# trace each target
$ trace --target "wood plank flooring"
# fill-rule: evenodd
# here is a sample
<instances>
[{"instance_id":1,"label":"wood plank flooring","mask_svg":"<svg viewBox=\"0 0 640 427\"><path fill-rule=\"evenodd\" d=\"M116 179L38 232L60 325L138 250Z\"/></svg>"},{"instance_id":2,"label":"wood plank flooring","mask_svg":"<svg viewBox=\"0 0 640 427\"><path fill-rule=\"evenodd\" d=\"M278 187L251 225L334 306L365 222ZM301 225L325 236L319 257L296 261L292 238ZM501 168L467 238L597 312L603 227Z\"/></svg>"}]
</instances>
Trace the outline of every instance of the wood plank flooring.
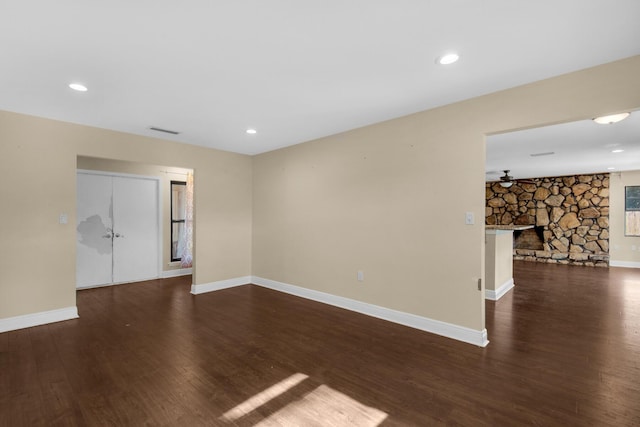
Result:
<instances>
[{"instance_id":1,"label":"wood plank flooring","mask_svg":"<svg viewBox=\"0 0 640 427\"><path fill-rule=\"evenodd\" d=\"M79 319L0 334L0 426L232 426L436 426L440 425L489 426L640 426L640 270L617 268L608 269L515 262L515 289L497 302L487 302L488 348L478 347L251 285L195 296L189 294L190 277L143 282L78 292Z\"/></svg>"}]
</instances>

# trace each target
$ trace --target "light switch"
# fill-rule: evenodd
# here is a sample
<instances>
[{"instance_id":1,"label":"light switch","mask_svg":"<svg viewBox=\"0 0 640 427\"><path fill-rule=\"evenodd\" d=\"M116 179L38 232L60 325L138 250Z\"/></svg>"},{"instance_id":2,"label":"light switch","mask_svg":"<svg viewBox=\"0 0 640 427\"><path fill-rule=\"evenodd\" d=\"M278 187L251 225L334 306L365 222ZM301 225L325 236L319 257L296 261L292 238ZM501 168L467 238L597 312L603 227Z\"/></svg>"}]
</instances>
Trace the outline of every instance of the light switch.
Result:
<instances>
[{"instance_id":1,"label":"light switch","mask_svg":"<svg viewBox=\"0 0 640 427\"><path fill-rule=\"evenodd\" d=\"M465 215L465 224L468 225L473 225L475 222L474 216L473 212L466 212Z\"/></svg>"},{"instance_id":2,"label":"light switch","mask_svg":"<svg viewBox=\"0 0 640 427\"><path fill-rule=\"evenodd\" d=\"M61 213L59 216L59 223L62 224L67 224L68 222L68 214L64 213Z\"/></svg>"}]
</instances>

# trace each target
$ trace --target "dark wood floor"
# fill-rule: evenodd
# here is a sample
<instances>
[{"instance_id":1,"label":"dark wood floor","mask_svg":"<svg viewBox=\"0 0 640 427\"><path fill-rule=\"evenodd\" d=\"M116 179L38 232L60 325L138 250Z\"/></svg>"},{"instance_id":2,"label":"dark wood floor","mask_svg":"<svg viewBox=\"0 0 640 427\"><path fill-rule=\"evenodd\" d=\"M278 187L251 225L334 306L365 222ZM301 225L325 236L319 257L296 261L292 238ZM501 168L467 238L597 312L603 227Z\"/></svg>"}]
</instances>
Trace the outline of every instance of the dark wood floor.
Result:
<instances>
[{"instance_id":1,"label":"dark wood floor","mask_svg":"<svg viewBox=\"0 0 640 427\"><path fill-rule=\"evenodd\" d=\"M516 288L496 303L487 302L487 327L491 343L485 349L251 285L195 296L189 294L190 278L179 278L82 291L77 294L80 319L0 334L0 426L75 425L181 425L381 426L479 425L502 426L640 426L640 270L616 268L603 269L518 262L515 267Z\"/></svg>"}]
</instances>

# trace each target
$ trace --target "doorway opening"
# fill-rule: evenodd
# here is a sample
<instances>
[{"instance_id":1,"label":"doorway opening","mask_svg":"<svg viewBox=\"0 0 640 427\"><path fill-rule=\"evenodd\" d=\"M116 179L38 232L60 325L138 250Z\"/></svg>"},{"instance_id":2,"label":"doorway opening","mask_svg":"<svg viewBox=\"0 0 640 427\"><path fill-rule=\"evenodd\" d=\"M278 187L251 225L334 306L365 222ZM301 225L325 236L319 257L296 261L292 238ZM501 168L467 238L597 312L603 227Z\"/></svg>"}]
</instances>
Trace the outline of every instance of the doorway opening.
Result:
<instances>
[{"instance_id":1,"label":"doorway opening","mask_svg":"<svg viewBox=\"0 0 640 427\"><path fill-rule=\"evenodd\" d=\"M171 194L171 181L179 181L186 182L190 173L193 186L193 169L166 166L84 156L77 156L77 174L118 177L117 192L127 191L130 186L133 191L134 184L147 183L146 190L137 188L135 196L124 205L129 205L131 213L123 215L117 211L123 208L123 202L115 202L120 196L114 192L99 218L88 219L93 215L81 215L80 210L83 206L78 198L77 232L76 282L78 288L85 288L152 279L192 275L193 245L190 245L190 261L188 266L184 266L180 259L175 259L172 249ZM113 265L103 267L104 278L87 282L81 271L88 255L106 258L111 257ZM124 233L122 228L129 221L134 220L144 214L147 219L143 227L154 228L156 237L141 238L137 226L135 232ZM121 247L135 238L155 242L154 246L139 247L132 256L123 256ZM153 213L148 212L149 208L141 209L132 207L141 200L153 198L148 192L155 192L155 201ZM86 234L92 220L97 230L103 233L93 239ZM138 272L125 275L116 272L127 263L132 264L130 270ZM155 190L148 189L150 181L155 183ZM191 216L191 237L195 225ZM141 265L144 258L146 261L145 274ZM111 276L109 280L105 280L107 273ZM150 267L153 263L153 273Z\"/></svg>"}]
</instances>

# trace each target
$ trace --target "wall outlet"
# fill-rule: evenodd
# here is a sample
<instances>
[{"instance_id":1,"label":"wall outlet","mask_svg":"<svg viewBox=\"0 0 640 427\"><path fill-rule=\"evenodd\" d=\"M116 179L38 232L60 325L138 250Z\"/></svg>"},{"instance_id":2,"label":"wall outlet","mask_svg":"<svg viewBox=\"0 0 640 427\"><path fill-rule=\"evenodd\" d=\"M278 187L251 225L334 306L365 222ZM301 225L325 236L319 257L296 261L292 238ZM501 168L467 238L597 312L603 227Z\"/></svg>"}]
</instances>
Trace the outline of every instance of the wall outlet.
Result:
<instances>
[{"instance_id":1,"label":"wall outlet","mask_svg":"<svg viewBox=\"0 0 640 427\"><path fill-rule=\"evenodd\" d=\"M360 281L364 281L364 272L362 271L358 271L357 274L357 280Z\"/></svg>"},{"instance_id":2,"label":"wall outlet","mask_svg":"<svg viewBox=\"0 0 640 427\"><path fill-rule=\"evenodd\" d=\"M59 224L67 224L68 222L68 214L66 213L61 213L59 216Z\"/></svg>"}]
</instances>

